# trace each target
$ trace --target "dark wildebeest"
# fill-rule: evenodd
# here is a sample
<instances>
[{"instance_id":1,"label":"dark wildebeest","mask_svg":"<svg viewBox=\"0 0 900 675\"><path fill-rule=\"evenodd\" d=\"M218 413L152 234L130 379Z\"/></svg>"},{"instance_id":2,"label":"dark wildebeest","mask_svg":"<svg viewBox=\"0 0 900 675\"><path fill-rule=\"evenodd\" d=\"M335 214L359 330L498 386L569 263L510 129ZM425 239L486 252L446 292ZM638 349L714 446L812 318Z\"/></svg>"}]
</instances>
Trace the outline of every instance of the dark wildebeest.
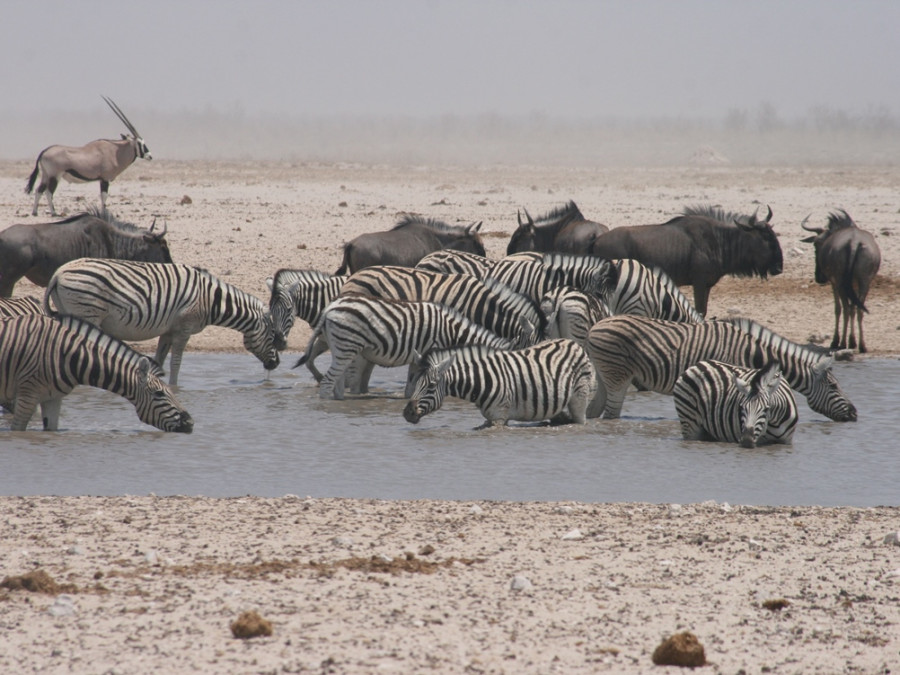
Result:
<instances>
[{"instance_id":1,"label":"dark wildebeest","mask_svg":"<svg viewBox=\"0 0 900 675\"><path fill-rule=\"evenodd\" d=\"M771 207L764 221L757 219L756 213L750 216L734 214L712 206L688 207L682 214L662 224L618 227L598 237L591 246L591 254L610 259L633 258L648 266L659 266L678 286L693 285L695 307L702 316L706 314L710 289L725 275L741 277L758 276L762 278L781 273L783 268L782 250L770 222L772 215Z\"/></svg>"},{"instance_id":2,"label":"dark wildebeest","mask_svg":"<svg viewBox=\"0 0 900 675\"><path fill-rule=\"evenodd\" d=\"M10 297L15 285L23 276L39 286L46 287L55 270L65 263L82 257L123 259L150 262L172 262L165 236L166 228L159 232L154 232L155 221L149 230L119 221L108 213L96 209L56 222L32 224L16 224L0 232L0 297Z\"/></svg>"},{"instance_id":3,"label":"dark wildebeest","mask_svg":"<svg viewBox=\"0 0 900 675\"><path fill-rule=\"evenodd\" d=\"M521 214L517 213L518 227L512 236L507 248L507 255L526 251L555 252L578 254L587 254L594 239L610 230L605 224L586 220L574 202L570 201L539 218L536 222L525 209L526 222L522 221Z\"/></svg>"},{"instance_id":4,"label":"dark wildebeest","mask_svg":"<svg viewBox=\"0 0 900 675\"><path fill-rule=\"evenodd\" d=\"M351 274L361 269L376 265L389 265L407 267L414 267L425 255L441 249L451 249L487 256L479 232L482 222L474 223L467 226L452 226L438 220L406 214L391 231L361 234L345 245L341 267L336 271L335 275Z\"/></svg>"},{"instance_id":5,"label":"dark wildebeest","mask_svg":"<svg viewBox=\"0 0 900 675\"><path fill-rule=\"evenodd\" d=\"M831 283L834 300L835 324L831 348L856 348L854 319L858 325L860 354L867 351L863 331L863 314L868 311L864 304L872 282L879 270L881 259L880 250L872 234L859 228L844 209L829 215L827 228L811 228L806 226L809 216L803 220L800 227L817 235L801 240L806 243L813 243L815 248L815 281L820 284ZM838 329L843 311L842 332Z\"/></svg>"}]
</instances>

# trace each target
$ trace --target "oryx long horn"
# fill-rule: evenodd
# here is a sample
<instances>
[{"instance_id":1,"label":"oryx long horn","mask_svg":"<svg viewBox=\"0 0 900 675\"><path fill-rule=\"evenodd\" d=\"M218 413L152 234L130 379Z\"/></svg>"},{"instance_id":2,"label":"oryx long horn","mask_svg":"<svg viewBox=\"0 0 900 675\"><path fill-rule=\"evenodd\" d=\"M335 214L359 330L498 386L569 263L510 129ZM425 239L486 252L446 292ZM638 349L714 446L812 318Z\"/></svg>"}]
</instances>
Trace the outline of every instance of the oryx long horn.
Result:
<instances>
[{"instance_id":1,"label":"oryx long horn","mask_svg":"<svg viewBox=\"0 0 900 675\"><path fill-rule=\"evenodd\" d=\"M101 96L104 100L113 111L119 118L132 134L135 138L139 138L140 135L132 123L128 119L115 102L111 99L105 96Z\"/></svg>"}]
</instances>

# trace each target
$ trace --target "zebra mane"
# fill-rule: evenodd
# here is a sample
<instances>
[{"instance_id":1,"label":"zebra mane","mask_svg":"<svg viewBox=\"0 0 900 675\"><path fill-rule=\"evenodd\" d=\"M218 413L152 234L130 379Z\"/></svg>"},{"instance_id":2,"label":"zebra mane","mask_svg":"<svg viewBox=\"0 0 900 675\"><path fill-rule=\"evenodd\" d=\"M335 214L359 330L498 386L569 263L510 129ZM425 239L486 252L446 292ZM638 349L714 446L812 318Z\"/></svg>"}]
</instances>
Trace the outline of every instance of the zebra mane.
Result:
<instances>
[{"instance_id":1,"label":"zebra mane","mask_svg":"<svg viewBox=\"0 0 900 675\"><path fill-rule=\"evenodd\" d=\"M673 299L680 297L685 298L685 306L691 313L691 319L698 323L704 322L704 318L683 294L679 286L675 284L672 278L660 266L654 265L652 266L647 266L647 268L656 278L662 287ZM642 264L638 261L630 259L623 259L618 263L621 265L629 261L633 263Z\"/></svg>"},{"instance_id":2,"label":"zebra mane","mask_svg":"<svg viewBox=\"0 0 900 675\"><path fill-rule=\"evenodd\" d=\"M437 231L455 234L467 234L467 226L454 226L433 218L426 218L422 216L410 214L405 214L400 220L392 229L392 231L414 226L422 226Z\"/></svg>"},{"instance_id":3,"label":"zebra mane","mask_svg":"<svg viewBox=\"0 0 900 675\"><path fill-rule=\"evenodd\" d=\"M488 346L477 344L469 344L467 345L452 347L437 347L427 350L420 360L420 364L426 367L432 367L440 363L451 356L456 356L458 360L466 361L476 359L480 359L504 350L499 350Z\"/></svg>"},{"instance_id":4,"label":"zebra mane","mask_svg":"<svg viewBox=\"0 0 900 675\"><path fill-rule=\"evenodd\" d=\"M107 334L92 324L79 318L70 315L58 314L52 317L59 323L68 329L74 331L88 342L95 344L104 351L115 351L131 365L137 367L141 359L146 358L150 363L150 372L161 379L165 374L163 368L151 357L137 351L124 342Z\"/></svg>"},{"instance_id":5,"label":"zebra mane","mask_svg":"<svg viewBox=\"0 0 900 675\"><path fill-rule=\"evenodd\" d=\"M806 365L813 367L832 356L832 351L810 344L802 344L796 343L778 334L754 320L746 317L727 317L715 320L735 325L741 330L750 334L766 347L775 348L783 348L792 356L797 358Z\"/></svg>"},{"instance_id":6,"label":"zebra mane","mask_svg":"<svg viewBox=\"0 0 900 675\"><path fill-rule=\"evenodd\" d=\"M273 292L282 287L282 278L290 275L304 280L318 281L322 281L333 278L333 275L318 270L308 269L301 270L295 269L283 268L276 271L272 279L272 286ZM294 283L292 280L290 283Z\"/></svg>"},{"instance_id":7,"label":"zebra mane","mask_svg":"<svg viewBox=\"0 0 900 675\"><path fill-rule=\"evenodd\" d=\"M707 217L728 225L732 225L736 219L739 220L751 218L747 214L743 214L731 211L727 211L719 205L705 204L707 205L694 205L685 207L680 215L687 216L700 216Z\"/></svg>"},{"instance_id":8,"label":"zebra mane","mask_svg":"<svg viewBox=\"0 0 900 675\"><path fill-rule=\"evenodd\" d=\"M583 215L573 200L569 200L564 206L557 207L545 214L535 219L535 226L548 226L554 224L559 221L569 219L579 218L583 219Z\"/></svg>"}]
</instances>

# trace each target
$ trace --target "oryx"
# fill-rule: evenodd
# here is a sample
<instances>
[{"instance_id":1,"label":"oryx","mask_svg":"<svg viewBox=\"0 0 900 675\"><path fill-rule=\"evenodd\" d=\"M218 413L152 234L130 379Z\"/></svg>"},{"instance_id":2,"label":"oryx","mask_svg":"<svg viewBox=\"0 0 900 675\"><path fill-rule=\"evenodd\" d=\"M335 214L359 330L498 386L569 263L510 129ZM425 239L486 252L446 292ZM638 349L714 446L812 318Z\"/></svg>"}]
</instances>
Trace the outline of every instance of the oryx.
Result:
<instances>
[{"instance_id":1,"label":"oryx","mask_svg":"<svg viewBox=\"0 0 900 675\"><path fill-rule=\"evenodd\" d=\"M132 135L121 134L121 140L98 139L80 147L53 145L43 150L37 158L35 167L28 180L25 191L30 195L40 171L41 180L35 193L32 215L37 216L40 196L46 192L52 216L57 216L52 199L60 177L72 182L100 181L101 206L105 209L110 183L139 157L148 160L152 158L146 143L118 106L110 98L103 96L104 100L129 130Z\"/></svg>"}]
</instances>

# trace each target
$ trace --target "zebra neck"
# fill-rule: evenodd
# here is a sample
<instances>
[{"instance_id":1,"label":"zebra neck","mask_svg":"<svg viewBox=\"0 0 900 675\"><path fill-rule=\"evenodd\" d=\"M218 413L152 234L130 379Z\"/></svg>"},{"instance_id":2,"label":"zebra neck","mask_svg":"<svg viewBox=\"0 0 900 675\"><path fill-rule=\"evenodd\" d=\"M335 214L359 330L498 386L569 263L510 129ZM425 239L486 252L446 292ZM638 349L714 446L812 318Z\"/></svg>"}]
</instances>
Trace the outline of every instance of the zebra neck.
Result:
<instances>
[{"instance_id":1,"label":"zebra neck","mask_svg":"<svg viewBox=\"0 0 900 675\"><path fill-rule=\"evenodd\" d=\"M263 313L261 301L247 294L233 286L213 277L206 277L208 285L208 294L210 301L210 324L222 327L242 330L247 318Z\"/></svg>"},{"instance_id":2,"label":"zebra neck","mask_svg":"<svg viewBox=\"0 0 900 675\"><path fill-rule=\"evenodd\" d=\"M103 346L96 344L85 343L68 361L78 383L103 389L122 396L130 401L134 401L135 397L136 372L140 355L132 351L125 344Z\"/></svg>"}]
</instances>

